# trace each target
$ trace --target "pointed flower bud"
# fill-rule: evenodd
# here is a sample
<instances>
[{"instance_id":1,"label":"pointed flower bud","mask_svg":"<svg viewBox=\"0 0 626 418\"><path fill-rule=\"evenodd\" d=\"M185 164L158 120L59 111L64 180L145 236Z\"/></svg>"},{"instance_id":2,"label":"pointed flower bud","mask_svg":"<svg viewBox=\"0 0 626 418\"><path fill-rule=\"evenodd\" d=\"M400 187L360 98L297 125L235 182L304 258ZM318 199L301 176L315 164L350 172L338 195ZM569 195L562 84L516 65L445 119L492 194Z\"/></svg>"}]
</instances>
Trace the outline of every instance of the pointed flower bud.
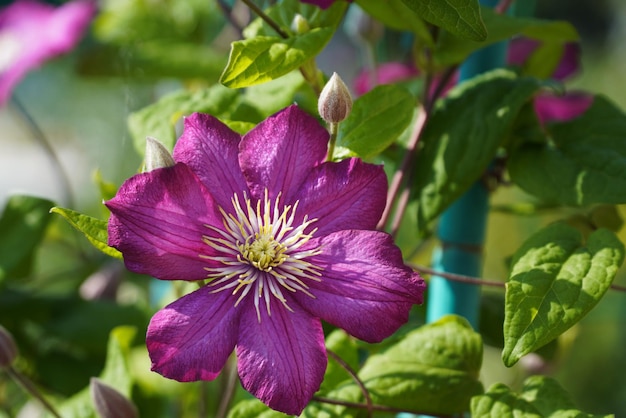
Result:
<instances>
[{"instance_id":1,"label":"pointed flower bud","mask_svg":"<svg viewBox=\"0 0 626 418\"><path fill-rule=\"evenodd\" d=\"M11 334L0 324L0 369L9 367L13 362L17 356L18 353L16 344Z\"/></svg>"},{"instance_id":2,"label":"pointed flower bud","mask_svg":"<svg viewBox=\"0 0 626 418\"><path fill-rule=\"evenodd\" d=\"M152 137L147 137L146 140L145 165L144 172L148 172L158 168L170 167L175 165L175 162L172 156L165 146L159 141Z\"/></svg>"},{"instance_id":3,"label":"pointed flower bud","mask_svg":"<svg viewBox=\"0 0 626 418\"><path fill-rule=\"evenodd\" d=\"M134 418L138 417L138 413L134 404L115 389L101 381L99 378L92 377L90 381L90 391L93 404L97 413L100 418Z\"/></svg>"},{"instance_id":4,"label":"pointed flower bud","mask_svg":"<svg viewBox=\"0 0 626 418\"><path fill-rule=\"evenodd\" d=\"M318 103L318 110L321 117L328 123L338 123L347 118L352 108L352 98L347 87L341 78L335 72L333 74L321 92Z\"/></svg>"},{"instance_id":5,"label":"pointed flower bud","mask_svg":"<svg viewBox=\"0 0 626 418\"><path fill-rule=\"evenodd\" d=\"M294 33L299 35L304 34L310 31L310 27L308 22L306 18L299 14L296 14L293 19L291 25L291 29Z\"/></svg>"}]
</instances>

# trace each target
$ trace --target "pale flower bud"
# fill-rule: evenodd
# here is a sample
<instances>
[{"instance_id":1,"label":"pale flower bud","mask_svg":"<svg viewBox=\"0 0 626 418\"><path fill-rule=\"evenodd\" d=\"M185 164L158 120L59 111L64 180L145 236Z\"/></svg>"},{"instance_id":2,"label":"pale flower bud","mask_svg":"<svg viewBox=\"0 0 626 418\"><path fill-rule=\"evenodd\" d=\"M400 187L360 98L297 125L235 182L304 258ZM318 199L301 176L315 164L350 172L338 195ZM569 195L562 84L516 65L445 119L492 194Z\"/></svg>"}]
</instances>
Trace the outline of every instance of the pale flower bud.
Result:
<instances>
[{"instance_id":1,"label":"pale flower bud","mask_svg":"<svg viewBox=\"0 0 626 418\"><path fill-rule=\"evenodd\" d=\"M308 22L306 18L299 14L296 14L293 19L291 25L291 30L296 34L301 35L306 33L310 31L310 27Z\"/></svg>"},{"instance_id":2,"label":"pale flower bud","mask_svg":"<svg viewBox=\"0 0 626 418\"><path fill-rule=\"evenodd\" d=\"M17 356L18 353L16 344L11 334L0 324L0 369L10 367L13 362Z\"/></svg>"},{"instance_id":3,"label":"pale flower bud","mask_svg":"<svg viewBox=\"0 0 626 418\"><path fill-rule=\"evenodd\" d=\"M147 137L146 140L145 165L144 172L148 172L158 168L170 167L175 165L175 162L172 156L165 146L159 141L152 137Z\"/></svg>"},{"instance_id":4,"label":"pale flower bud","mask_svg":"<svg viewBox=\"0 0 626 418\"><path fill-rule=\"evenodd\" d=\"M138 412L134 404L115 389L104 383L98 378L92 377L90 381L90 391L93 404L97 413L100 418L134 418L138 417Z\"/></svg>"},{"instance_id":5,"label":"pale flower bud","mask_svg":"<svg viewBox=\"0 0 626 418\"><path fill-rule=\"evenodd\" d=\"M321 117L328 123L338 123L347 118L352 108L352 98L347 87L341 78L335 72L333 74L321 92L318 103L318 110Z\"/></svg>"}]
</instances>

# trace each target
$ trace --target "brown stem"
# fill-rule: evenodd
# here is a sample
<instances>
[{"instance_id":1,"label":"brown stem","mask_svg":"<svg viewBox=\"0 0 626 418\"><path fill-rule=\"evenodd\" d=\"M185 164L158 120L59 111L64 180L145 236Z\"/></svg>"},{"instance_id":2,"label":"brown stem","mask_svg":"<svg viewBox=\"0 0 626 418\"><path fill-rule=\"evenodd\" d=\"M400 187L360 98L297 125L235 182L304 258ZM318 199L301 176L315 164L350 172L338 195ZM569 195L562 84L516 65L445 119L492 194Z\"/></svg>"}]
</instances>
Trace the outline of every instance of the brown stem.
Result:
<instances>
[{"instance_id":1,"label":"brown stem","mask_svg":"<svg viewBox=\"0 0 626 418\"><path fill-rule=\"evenodd\" d=\"M11 366L10 366L5 369L8 375L17 383L25 389L28 393L39 401L44 407L50 413L57 418L61 418L60 414L57 411L46 399L43 395L28 378Z\"/></svg>"},{"instance_id":2,"label":"brown stem","mask_svg":"<svg viewBox=\"0 0 626 418\"><path fill-rule=\"evenodd\" d=\"M342 367L347 371L360 389L365 399L368 413L368 417L373 417L373 403L368 390L365 385L362 381L358 376L355 370L349 365L340 357L332 351L327 349L327 354L331 357Z\"/></svg>"},{"instance_id":3,"label":"brown stem","mask_svg":"<svg viewBox=\"0 0 626 418\"><path fill-rule=\"evenodd\" d=\"M254 3L250 0L242 0L247 6L273 29L277 32L278 35L284 39L289 38L289 35L281 29L277 22L276 22L261 9Z\"/></svg>"},{"instance_id":4,"label":"brown stem","mask_svg":"<svg viewBox=\"0 0 626 418\"><path fill-rule=\"evenodd\" d=\"M430 412L420 411L408 409L398 408L382 405L373 404L370 408L374 411L379 411L397 413L409 413L417 415L425 415L434 417L445 418L453 418L453 415L434 414ZM363 409L367 409L368 405L362 403L358 403L327 398L318 396L314 396L312 400L317 402L344 406L352 408Z\"/></svg>"}]
</instances>

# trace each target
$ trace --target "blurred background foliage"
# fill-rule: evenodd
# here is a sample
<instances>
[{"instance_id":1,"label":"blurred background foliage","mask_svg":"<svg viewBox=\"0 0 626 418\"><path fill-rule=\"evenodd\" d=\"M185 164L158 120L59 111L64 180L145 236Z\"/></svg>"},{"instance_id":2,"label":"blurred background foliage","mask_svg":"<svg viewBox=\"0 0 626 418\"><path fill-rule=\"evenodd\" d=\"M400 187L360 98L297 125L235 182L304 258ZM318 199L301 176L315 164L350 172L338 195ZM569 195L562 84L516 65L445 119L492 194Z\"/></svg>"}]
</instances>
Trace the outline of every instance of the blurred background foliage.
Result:
<instances>
[{"instance_id":1,"label":"blurred background foliage","mask_svg":"<svg viewBox=\"0 0 626 418\"><path fill-rule=\"evenodd\" d=\"M146 417L194 416L217 407L196 402L200 394L205 395L226 382L224 376L211 384L171 382L149 371L149 363L143 342L143 332L158 303L186 290L174 287L157 296L149 288L149 280L124 271L121 262L102 255L58 216L48 214L49 207L68 203L50 162L16 108L10 105L0 110L0 206L3 210L0 231L0 322L13 333L21 352L18 366L54 399L61 400L83 389L104 367L110 331L120 325L136 327L127 361L135 380L132 397ZM130 114L183 87L194 90L215 84L226 62L230 42L240 35L223 17L217 0L103 0L90 34L72 54L58 59L29 74L14 94L47 135L69 174L75 209L101 219L108 217L101 203L125 179L137 171L141 163L127 125ZM482 376L485 387L500 381L514 388L530 373L546 373L557 377L583 410L598 413L616 412L616 417L626 417L626 354L626 294L611 290L586 318L554 343L509 370L500 360L503 294L501 288L485 288L481 330L487 344ZM626 70L626 3L619 0L538 0L536 16L571 21L582 36L583 69L570 86L604 94L626 109L626 85L621 81ZM500 188L492 196L483 277L503 281L508 274L507 261L523 239L548 222L570 214L574 223L583 210L552 209L524 195L518 188ZM347 32L339 32L317 61L322 71L338 71L349 84L361 69L359 45ZM4 376L0 376L0 417L14 417L27 398ZM390 32L379 53L385 61L403 56L400 34ZM427 240L413 261L427 266L433 243ZM235 23L241 26L251 18L242 6ZM412 231L407 224L400 245L407 250ZM614 283L626 286L626 274L623 268ZM165 393L179 395L175 404L161 396ZM423 308L417 308L415 323L421 322ZM626 242L626 233L622 227L619 237ZM626 217L626 208L621 207L619 216ZM28 213L23 220L16 214Z\"/></svg>"}]
</instances>

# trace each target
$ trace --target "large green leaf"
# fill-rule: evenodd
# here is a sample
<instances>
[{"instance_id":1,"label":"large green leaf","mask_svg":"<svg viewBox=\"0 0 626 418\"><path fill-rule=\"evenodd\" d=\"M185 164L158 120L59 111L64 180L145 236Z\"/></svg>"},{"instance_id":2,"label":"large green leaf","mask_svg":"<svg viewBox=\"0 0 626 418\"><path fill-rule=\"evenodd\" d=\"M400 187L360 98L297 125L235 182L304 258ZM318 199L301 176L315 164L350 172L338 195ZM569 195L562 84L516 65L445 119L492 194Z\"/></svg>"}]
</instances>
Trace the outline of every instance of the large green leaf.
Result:
<instances>
[{"instance_id":1,"label":"large green leaf","mask_svg":"<svg viewBox=\"0 0 626 418\"><path fill-rule=\"evenodd\" d=\"M146 136L152 136L159 140L169 149L173 149L175 141L175 125L182 116L197 112L205 112L217 117L227 114L233 111L238 103L239 95L237 91L228 89L218 84L206 89L194 92L184 90L172 93L162 98L157 102L130 115L128 121L129 129L134 141L135 147L140 155L144 155Z\"/></svg>"},{"instance_id":2,"label":"large green leaf","mask_svg":"<svg viewBox=\"0 0 626 418\"><path fill-rule=\"evenodd\" d=\"M508 167L512 180L526 191L547 201L570 205L587 205L595 203L606 203L615 204L626 203L626 115L607 99L601 96L596 96L593 105L580 117L570 121L549 126L550 140L545 143L526 143L511 151Z\"/></svg>"},{"instance_id":3,"label":"large green leaf","mask_svg":"<svg viewBox=\"0 0 626 418\"><path fill-rule=\"evenodd\" d=\"M374 404L435 414L454 414L469 410L469 402L472 396L482 393L484 388L478 379L482 360L482 341L480 335L473 331L466 319L451 315L410 332L399 341L383 352L369 357L358 374L365 385ZM364 402L363 395L354 382L347 382L325 395L329 398L353 402ZM347 407L315 403L305 410L305 416L345 416L350 413Z\"/></svg>"},{"instance_id":4,"label":"large green leaf","mask_svg":"<svg viewBox=\"0 0 626 418\"><path fill-rule=\"evenodd\" d=\"M486 39L487 35L487 30L481 18L481 12L478 0L448 0L444 1L436 0L403 0L405 4L415 12L419 17L460 37L470 39L476 41L482 41Z\"/></svg>"},{"instance_id":5,"label":"large green leaf","mask_svg":"<svg viewBox=\"0 0 626 418\"><path fill-rule=\"evenodd\" d=\"M220 81L226 86L232 88L240 88L266 82L280 77L300 67L319 53L332 37L347 5L345 2L337 2L327 10L322 11L314 6L301 4L296 0L287 0L271 8L267 12L288 36L284 38L280 36L271 28L259 19L255 20L244 32L247 39L237 41L232 43L229 59ZM291 23L297 13L307 20L310 30L300 33L292 33L290 29Z\"/></svg>"},{"instance_id":6,"label":"large green leaf","mask_svg":"<svg viewBox=\"0 0 626 418\"><path fill-rule=\"evenodd\" d=\"M609 417L613 415L597 415L587 414L577 410L569 396L556 380L545 376L531 376L524 383L521 393L512 392L508 387L501 383L493 384L485 394L474 397L471 402L471 412L473 418L511 417L536 418L592 418Z\"/></svg>"},{"instance_id":7,"label":"large green leaf","mask_svg":"<svg viewBox=\"0 0 626 418\"><path fill-rule=\"evenodd\" d=\"M579 39L578 35L575 29L570 23L562 21L551 21L529 18L514 17L504 14L498 14L485 7L482 11L482 16L487 29L487 37L481 42L475 42L470 39L459 38L445 32L441 33L433 56L435 63L439 66L447 66L460 63L468 57L471 53L488 45L509 39L516 35L521 35L551 43L563 44L567 42L575 41Z\"/></svg>"},{"instance_id":8,"label":"large green leaf","mask_svg":"<svg viewBox=\"0 0 626 418\"><path fill-rule=\"evenodd\" d=\"M16 195L10 197L3 210L0 220L0 283L7 277L19 278L27 276L31 270L34 252L42 239L50 218L49 211L54 204L46 199L29 196Z\"/></svg>"},{"instance_id":9,"label":"large green leaf","mask_svg":"<svg viewBox=\"0 0 626 418\"><path fill-rule=\"evenodd\" d=\"M492 71L476 77L460 85L451 91L446 98L438 102L424 130L420 141L423 146L417 158L413 186L413 192L418 201L418 228L423 232L429 223L468 189L483 174L498 150L522 107L542 85L535 78L519 77L512 72L500 69Z\"/></svg>"},{"instance_id":10,"label":"large green leaf","mask_svg":"<svg viewBox=\"0 0 626 418\"><path fill-rule=\"evenodd\" d=\"M378 86L355 101L349 117L339 125L339 129L337 141L336 155L341 157L352 156L358 156L362 158L370 158L376 156L394 142L407 127L412 120L415 109L416 100L405 88L390 84Z\"/></svg>"},{"instance_id":11,"label":"large green leaf","mask_svg":"<svg viewBox=\"0 0 626 418\"><path fill-rule=\"evenodd\" d=\"M227 418L287 418L291 416L271 409L260 401L256 399L248 399L239 402L230 409Z\"/></svg>"},{"instance_id":12,"label":"large green leaf","mask_svg":"<svg viewBox=\"0 0 626 418\"><path fill-rule=\"evenodd\" d=\"M72 210L58 207L53 207L50 212L59 214L69 222L74 228L83 233L88 240L99 250L108 255L115 258L122 259L122 254L114 248L108 246L108 236L107 223L106 221L97 219Z\"/></svg>"},{"instance_id":13,"label":"large green leaf","mask_svg":"<svg viewBox=\"0 0 626 418\"><path fill-rule=\"evenodd\" d=\"M597 304L609 287L624 257L624 246L612 231L605 229L599 229L590 234L584 243L581 233L576 229L564 223L554 223L531 236L519 249L513 257L511 274L507 283L505 301L504 346L502 357L505 365L510 367L526 354L548 343L576 323Z\"/></svg>"}]
</instances>

